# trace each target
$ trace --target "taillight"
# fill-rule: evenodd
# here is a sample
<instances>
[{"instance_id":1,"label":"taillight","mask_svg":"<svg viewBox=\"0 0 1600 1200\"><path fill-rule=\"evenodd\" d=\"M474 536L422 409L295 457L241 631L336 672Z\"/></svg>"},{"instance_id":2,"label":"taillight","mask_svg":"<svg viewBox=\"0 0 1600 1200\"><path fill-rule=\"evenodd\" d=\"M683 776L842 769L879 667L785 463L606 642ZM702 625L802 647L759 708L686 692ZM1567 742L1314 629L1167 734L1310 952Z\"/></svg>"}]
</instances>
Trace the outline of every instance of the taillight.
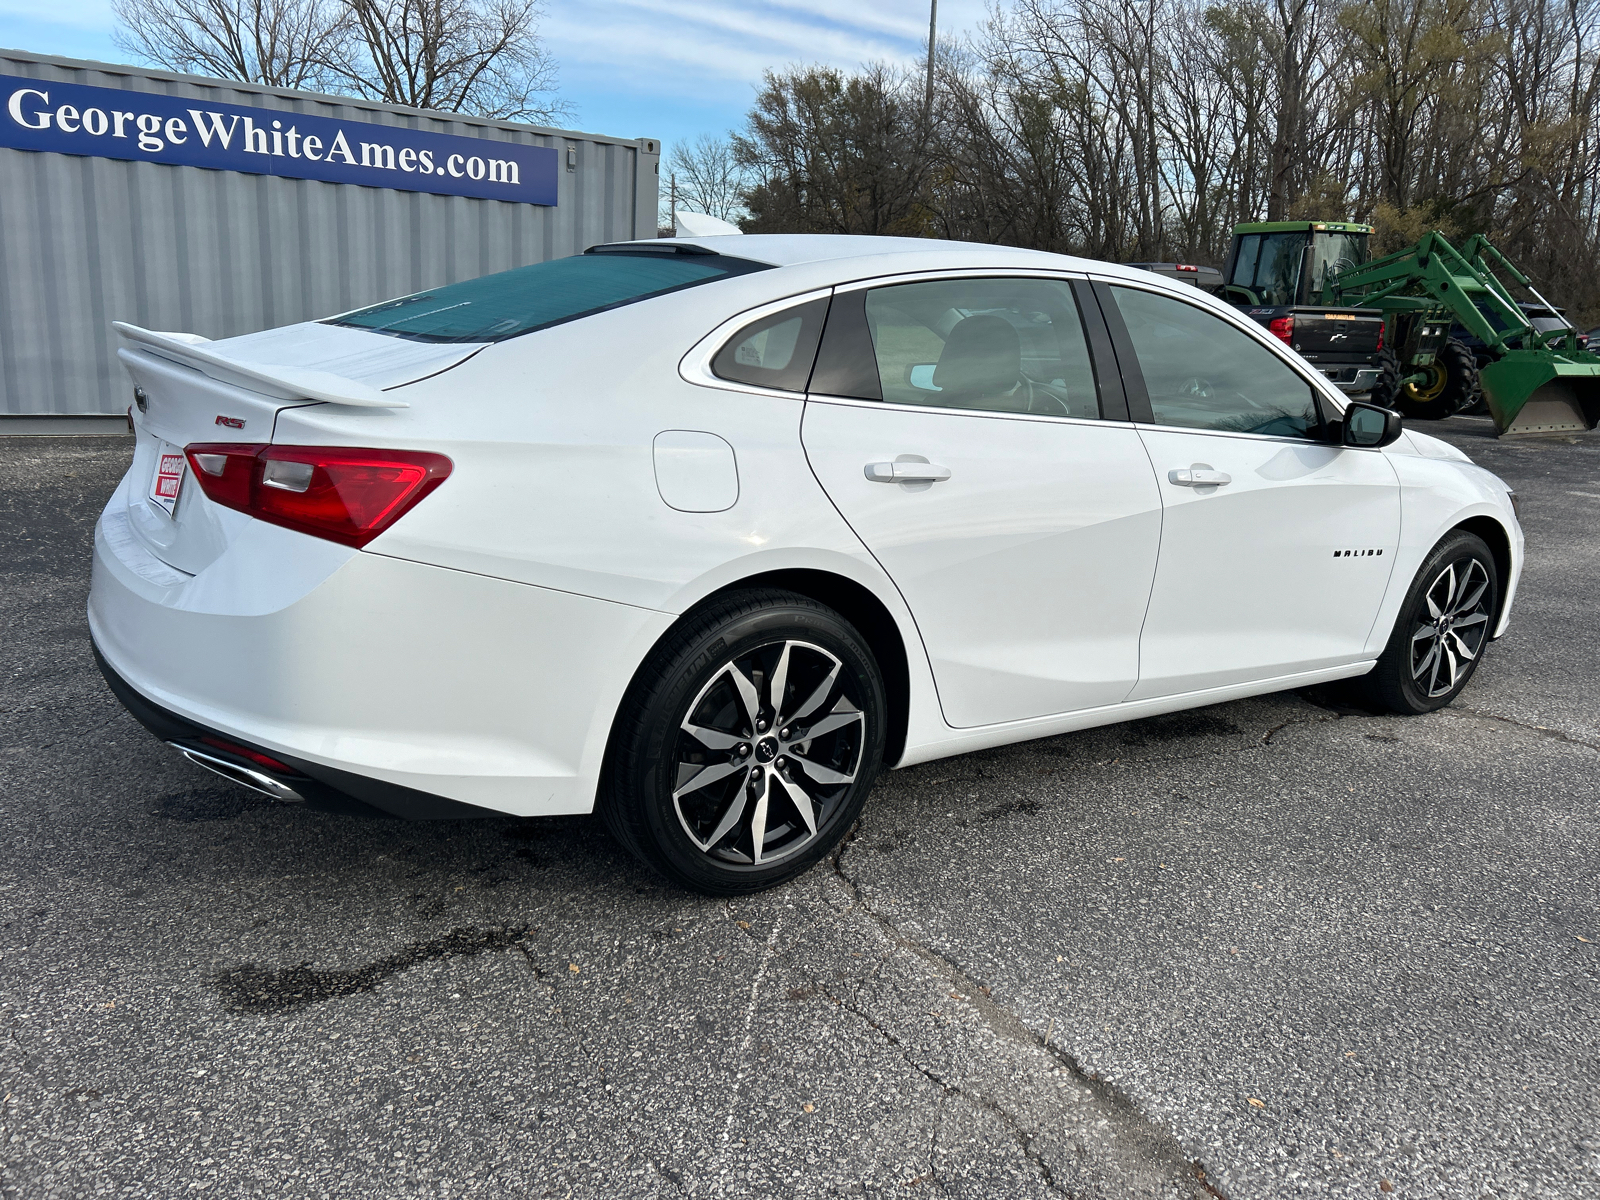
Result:
<instances>
[{"instance_id":1,"label":"taillight","mask_svg":"<svg viewBox=\"0 0 1600 1200\"><path fill-rule=\"evenodd\" d=\"M1269 331L1287 344L1292 344L1294 331L1294 317L1290 315L1272 319L1269 324Z\"/></svg>"},{"instance_id":2,"label":"taillight","mask_svg":"<svg viewBox=\"0 0 1600 1200\"><path fill-rule=\"evenodd\" d=\"M1379 325L1376 350L1381 352L1384 347L1384 324Z\"/></svg>"},{"instance_id":3,"label":"taillight","mask_svg":"<svg viewBox=\"0 0 1600 1200\"><path fill-rule=\"evenodd\" d=\"M396 450L224 443L189 445L185 451L197 481L212 501L268 522L358 548L368 543L447 478L453 468L450 458L434 453Z\"/></svg>"}]
</instances>

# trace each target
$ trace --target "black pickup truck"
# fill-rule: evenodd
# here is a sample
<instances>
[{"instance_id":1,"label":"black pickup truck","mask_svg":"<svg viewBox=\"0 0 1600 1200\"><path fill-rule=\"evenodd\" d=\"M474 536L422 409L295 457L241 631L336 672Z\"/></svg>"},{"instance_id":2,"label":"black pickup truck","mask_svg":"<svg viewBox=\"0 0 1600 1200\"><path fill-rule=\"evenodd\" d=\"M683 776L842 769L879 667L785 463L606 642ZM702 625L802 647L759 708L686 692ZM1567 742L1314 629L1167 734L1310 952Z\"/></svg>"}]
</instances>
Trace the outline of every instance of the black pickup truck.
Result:
<instances>
[{"instance_id":1,"label":"black pickup truck","mask_svg":"<svg viewBox=\"0 0 1600 1200\"><path fill-rule=\"evenodd\" d=\"M1255 237L1245 239L1252 258L1237 265L1238 249L1230 254L1230 267L1256 287L1226 287L1224 273L1215 268L1187 264L1142 262L1129 264L1216 294L1265 326L1304 357L1346 394L1367 393L1379 378L1384 323L1380 309L1331 309L1305 304L1274 304L1273 300L1293 298L1300 290L1298 278L1282 278L1291 267L1298 270L1308 233L1301 233L1293 245L1268 244L1268 258L1275 264L1256 270L1260 253L1258 229L1272 229L1279 241L1286 236L1277 226L1239 226Z\"/></svg>"},{"instance_id":2,"label":"black pickup truck","mask_svg":"<svg viewBox=\"0 0 1600 1200\"><path fill-rule=\"evenodd\" d=\"M1351 394L1368 392L1377 381L1380 372L1379 353L1383 345L1384 318L1378 309L1332 309L1303 305L1240 305L1240 309L1298 352L1344 392Z\"/></svg>"}]
</instances>

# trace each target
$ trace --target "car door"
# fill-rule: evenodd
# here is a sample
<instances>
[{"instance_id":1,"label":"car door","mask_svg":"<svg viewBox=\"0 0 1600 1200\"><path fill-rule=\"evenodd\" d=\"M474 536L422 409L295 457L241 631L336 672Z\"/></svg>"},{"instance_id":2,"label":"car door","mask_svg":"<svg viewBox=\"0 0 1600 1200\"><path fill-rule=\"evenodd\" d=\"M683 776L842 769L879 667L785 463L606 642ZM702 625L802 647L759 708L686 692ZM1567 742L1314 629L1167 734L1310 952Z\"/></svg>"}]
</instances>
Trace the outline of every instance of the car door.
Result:
<instances>
[{"instance_id":1,"label":"car door","mask_svg":"<svg viewBox=\"0 0 1600 1200\"><path fill-rule=\"evenodd\" d=\"M1130 699L1153 698L1319 670L1371 658L1367 643L1390 576L1400 530L1400 490L1397 475L1383 452L1340 446L1309 378L1261 335L1197 304L1146 287L1096 283L1118 353L1130 408L1155 470L1164 510L1160 555L1140 644L1140 679Z\"/></svg>"},{"instance_id":2,"label":"car door","mask_svg":"<svg viewBox=\"0 0 1600 1200\"><path fill-rule=\"evenodd\" d=\"M1109 339L1091 292L1082 311L1071 283L1048 277L960 277L840 289L831 305L801 428L810 465L832 501L899 588L923 636L946 720L954 727L973 727L1117 703L1126 697L1138 677L1138 635L1160 545L1160 495L1139 434L1127 420L1116 374L1097 381L1088 345L1095 339L1110 362Z\"/></svg>"}]
</instances>

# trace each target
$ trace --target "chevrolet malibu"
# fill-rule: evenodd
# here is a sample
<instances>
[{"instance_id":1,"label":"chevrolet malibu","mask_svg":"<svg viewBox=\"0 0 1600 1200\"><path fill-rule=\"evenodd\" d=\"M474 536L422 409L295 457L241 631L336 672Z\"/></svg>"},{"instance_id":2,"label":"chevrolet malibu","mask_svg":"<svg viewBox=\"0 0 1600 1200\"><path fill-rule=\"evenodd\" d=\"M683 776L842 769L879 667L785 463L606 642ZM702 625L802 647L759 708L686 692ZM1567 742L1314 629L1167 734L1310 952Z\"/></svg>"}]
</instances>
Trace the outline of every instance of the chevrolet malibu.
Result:
<instances>
[{"instance_id":1,"label":"chevrolet malibu","mask_svg":"<svg viewBox=\"0 0 1600 1200\"><path fill-rule=\"evenodd\" d=\"M312 322L218 341L118 324L134 389L135 459L97 524L89 619L98 659L112 689L139 720L191 761L287 802L423 817L599 813L622 844L672 881L711 893L753 892L799 874L857 821L878 770L1252 695L1354 677L1372 705L1410 715L1451 703L1507 623L1524 541L1506 485L1442 441L1403 430L1395 413L1348 400L1280 342L1208 295L1140 270L1016 249L914 240L802 236L726 236L609 245Z\"/></svg>"}]
</instances>

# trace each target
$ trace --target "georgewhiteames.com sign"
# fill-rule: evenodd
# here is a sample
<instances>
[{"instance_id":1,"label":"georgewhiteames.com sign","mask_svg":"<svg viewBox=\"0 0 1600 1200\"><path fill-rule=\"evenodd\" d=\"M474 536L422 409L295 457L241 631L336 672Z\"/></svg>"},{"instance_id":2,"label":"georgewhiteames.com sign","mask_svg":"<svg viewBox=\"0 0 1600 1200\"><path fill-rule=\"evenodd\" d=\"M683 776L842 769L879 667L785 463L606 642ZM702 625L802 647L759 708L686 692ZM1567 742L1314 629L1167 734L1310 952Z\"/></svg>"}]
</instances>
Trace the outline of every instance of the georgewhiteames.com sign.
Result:
<instances>
[{"instance_id":1,"label":"georgewhiteames.com sign","mask_svg":"<svg viewBox=\"0 0 1600 1200\"><path fill-rule=\"evenodd\" d=\"M4 109L0 117L0 146L24 150L140 161L553 206L557 203L558 152L551 148L267 109L215 103L158 94L0 75Z\"/></svg>"}]
</instances>

